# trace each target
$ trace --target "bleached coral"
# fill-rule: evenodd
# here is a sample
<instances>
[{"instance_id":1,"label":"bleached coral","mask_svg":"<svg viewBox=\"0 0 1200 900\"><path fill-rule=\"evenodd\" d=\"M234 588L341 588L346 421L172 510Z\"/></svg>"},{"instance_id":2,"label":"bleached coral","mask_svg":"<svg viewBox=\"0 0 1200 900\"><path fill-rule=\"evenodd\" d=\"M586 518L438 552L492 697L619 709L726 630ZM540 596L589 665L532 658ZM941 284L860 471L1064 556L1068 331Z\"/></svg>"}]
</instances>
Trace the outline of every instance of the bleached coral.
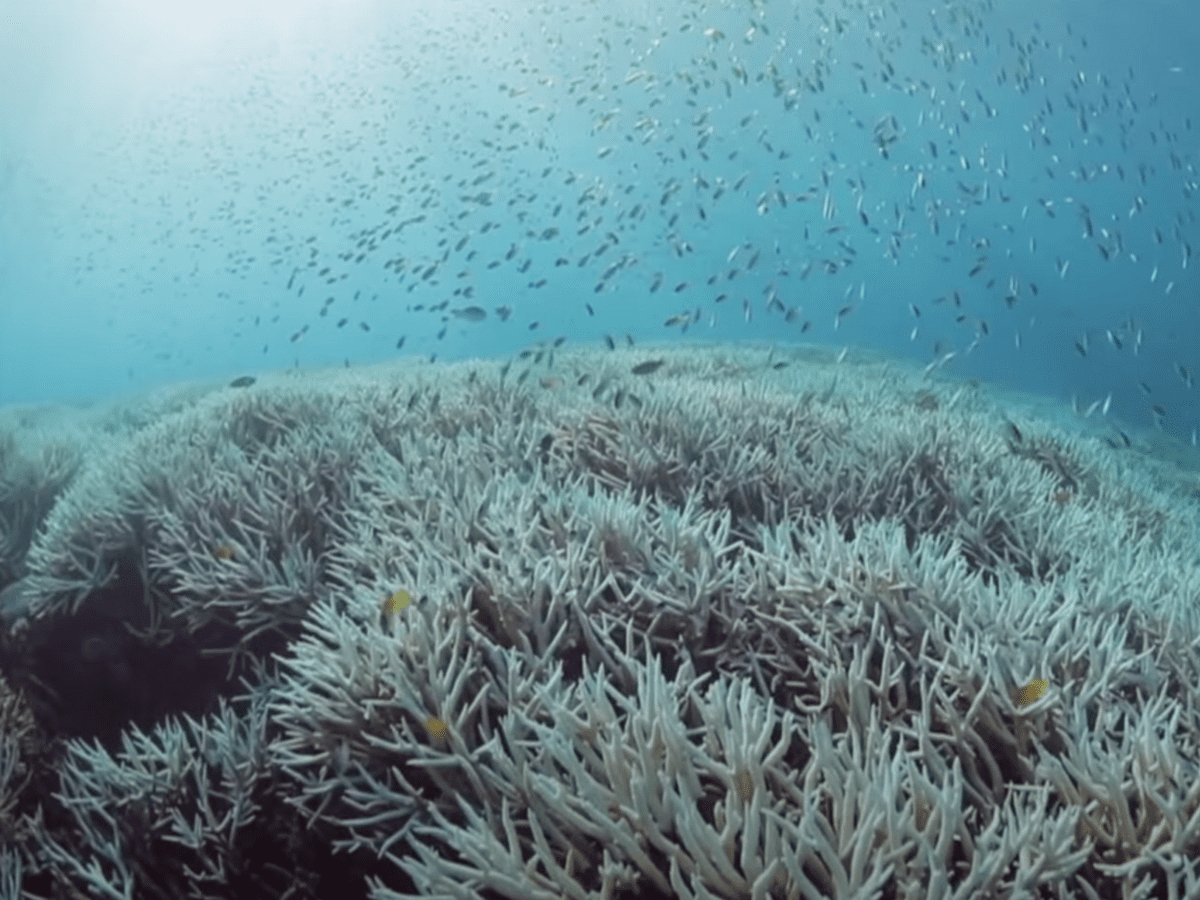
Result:
<instances>
[{"instance_id":1,"label":"bleached coral","mask_svg":"<svg viewBox=\"0 0 1200 900\"><path fill-rule=\"evenodd\" d=\"M144 611L124 624L133 644L232 658L256 705L181 712L152 729L128 727L118 749L70 741L56 799L74 829L43 827L43 848L24 862L101 895L229 895L247 840L273 822L280 858L300 861L319 841L347 860L374 897L679 898L1079 896L1195 890L1200 839L1200 672L1190 646L1198 633L1197 519L1099 442L1023 418L1016 432L977 390L921 382L880 364L775 368L765 351L661 351L665 363L647 377L630 374L638 354L559 353L554 379L513 381L486 363L373 377L338 375L317 386L279 385L199 399L86 469L58 501L28 558L33 631L124 608ZM174 852L167 876L150 868L148 846ZM380 602L402 588L414 602L396 613ZM1040 697L1015 693L1036 678L1050 685Z\"/></svg>"},{"instance_id":2,"label":"bleached coral","mask_svg":"<svg viewBox=\"0 0 1200 900\"><path fill-rule=\"evenodd\" d=\"M147 733L134 726L125 733L119 752L75 739L66 743L56 799L71 819L72 827L39 823L38 858L61 884L80 884L99 897L201 898L226 893L235 885L262 887L273 882L279 892L293 877L251 857L265 852L260 833L262 783L272 777L266 760L267 692L261 689L236 708L226 704L210 717L166 721Z\"/></svg>"}]
</instances>

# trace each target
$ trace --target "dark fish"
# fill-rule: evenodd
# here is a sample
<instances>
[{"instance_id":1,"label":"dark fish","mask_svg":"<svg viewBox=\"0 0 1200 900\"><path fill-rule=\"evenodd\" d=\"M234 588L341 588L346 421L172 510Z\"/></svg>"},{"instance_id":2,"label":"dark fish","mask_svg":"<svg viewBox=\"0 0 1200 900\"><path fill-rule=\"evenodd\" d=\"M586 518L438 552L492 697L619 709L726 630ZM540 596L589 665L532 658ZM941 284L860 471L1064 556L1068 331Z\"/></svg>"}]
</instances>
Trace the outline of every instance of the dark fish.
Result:
<instances>
[{"instance_id":1,"label":"dark fish","mask_svg":"<svg viewBox=\"0 0 1200 900\"><path fill-rule=\"evenodd\" d=\"M452 314L457 317L472 322L478 322L484 320L487 314L485 310L476 306L471 306L466 308L451 310Z\"/></svg>"},{"instance_id":2,"label":"dark fish","mask_svg":"<svg viewBox=\"0 0 1200 900\"><path fill-rule=\"evenodd\" d=\"M665 363L665 359L658 359L644 362L634 366L631 370L632 374L639 375L644 375L652 373L661 367Z\"/></svg>"},{"instance_id":3,"label":"dark fish","mask_svg":"<svg viewBox=\"0 0 1200 900\"><path fill-rule=\"evenodd\" d=\"M233 388L243 388L251 386L256 382L256 378L252 376L241 376L232 381L229 386Z\"/></svg>"},{"instance_id":4,"label":"dark fish","mask_svg":"<svg viewBox=\"0 0 1200 900\"><path fill-rule=\"evenodd\" d=\"M405 342L407 336L401 336L397 342L396 349L401 349Z\"/></svg>"}]
</instances>

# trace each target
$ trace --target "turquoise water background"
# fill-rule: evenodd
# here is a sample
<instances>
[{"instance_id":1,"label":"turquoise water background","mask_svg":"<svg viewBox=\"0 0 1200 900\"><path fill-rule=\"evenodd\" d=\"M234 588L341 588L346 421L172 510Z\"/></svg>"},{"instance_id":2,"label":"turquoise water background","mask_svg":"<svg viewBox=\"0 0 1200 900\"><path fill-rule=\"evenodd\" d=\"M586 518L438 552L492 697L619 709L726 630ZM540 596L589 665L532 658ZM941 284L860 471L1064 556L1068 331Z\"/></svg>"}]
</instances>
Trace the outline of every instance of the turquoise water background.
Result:
<instances>
[{"instance_id":1,"label":"turquoise water background","mask_svg":"<svg viewBox=\"0 0 1200 900\"><path fill-rule=\"evenodd\" d=\"M1187 447L1200 420L1193 380L1200 366L1195 214L1199 13L1182 3L579 3L48 4L10 3L0 33L0 403L91 402L175 383L283 369L364 364L407 353L440 359L511 356L539 345L693 340L803 343L872 349L933 365L931 377L967 377L1049 397L1129 433L1156 429Z\"/></svg>"}]
</instances>

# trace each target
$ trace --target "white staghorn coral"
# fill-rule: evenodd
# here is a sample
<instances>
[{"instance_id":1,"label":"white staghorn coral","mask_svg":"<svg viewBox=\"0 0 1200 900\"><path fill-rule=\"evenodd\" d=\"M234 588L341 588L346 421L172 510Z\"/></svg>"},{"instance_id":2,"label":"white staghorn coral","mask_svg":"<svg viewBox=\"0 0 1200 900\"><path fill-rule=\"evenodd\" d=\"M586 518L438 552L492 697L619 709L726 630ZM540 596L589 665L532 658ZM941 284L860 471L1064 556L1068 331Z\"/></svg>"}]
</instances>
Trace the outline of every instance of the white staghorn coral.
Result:
<instances>
[{"instance_id":1,"label":"white staghorn coral","mask_svg":"<svg viewBox=\"0 0 1200 900\"><path fill-rule=\"evenodd\" d=\"M262 895L479 898L767 898L1103 896L1147 890L1183 896L1200 877L1200 721L1197 717L1197 522L1098 443L1023 419L1018 440L978 391L951 390L875 365L774 369L766 351L665 351L658 371L632 378L633 354L558 353L553 387L514 386L485 364L328 379L198 399L83 469L59 498L26 559L19 594L33 603L11 652L39 717L104 744L70 741L48 797L44 821L23 798L10 811L28 826L20 878L50 877L64 890L108 896L233 896L247 885L247 855L271 853ZM318 862L345 874L335 887L317 880ZM220 697L248 690L253 703L222 707ZM146 848L170 848L156 870Z\"/></svg>"}]
</instances>

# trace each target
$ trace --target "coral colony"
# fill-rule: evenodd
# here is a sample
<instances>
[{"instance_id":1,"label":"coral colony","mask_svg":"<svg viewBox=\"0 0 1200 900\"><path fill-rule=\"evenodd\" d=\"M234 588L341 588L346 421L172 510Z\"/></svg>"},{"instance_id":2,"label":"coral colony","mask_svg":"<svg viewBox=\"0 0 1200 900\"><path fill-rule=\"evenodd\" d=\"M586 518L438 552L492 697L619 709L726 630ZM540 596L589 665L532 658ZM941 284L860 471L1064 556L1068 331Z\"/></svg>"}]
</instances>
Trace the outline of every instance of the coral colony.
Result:
<instances>
[{"instance_id":1,"label":"coral colony","mask_svg":"<svg viewBox=\"0 0 1200 900\"><path fill-rule=\"evenodd\" d=\"M943 384L858 354L663 347L560 352L543 377L517 381L499 362L393 364L372 370L272 377L111 413L86 434L9 438L2 448L4 686L0 696L0 896L131 898L557 898L1185 897L1200 885L1200 670L1195 652L1200 534L1178 501L1193 487L1168 472L1137 467L1105 442L996 405L972 384Z\"/></svg>"}]
</instances>

